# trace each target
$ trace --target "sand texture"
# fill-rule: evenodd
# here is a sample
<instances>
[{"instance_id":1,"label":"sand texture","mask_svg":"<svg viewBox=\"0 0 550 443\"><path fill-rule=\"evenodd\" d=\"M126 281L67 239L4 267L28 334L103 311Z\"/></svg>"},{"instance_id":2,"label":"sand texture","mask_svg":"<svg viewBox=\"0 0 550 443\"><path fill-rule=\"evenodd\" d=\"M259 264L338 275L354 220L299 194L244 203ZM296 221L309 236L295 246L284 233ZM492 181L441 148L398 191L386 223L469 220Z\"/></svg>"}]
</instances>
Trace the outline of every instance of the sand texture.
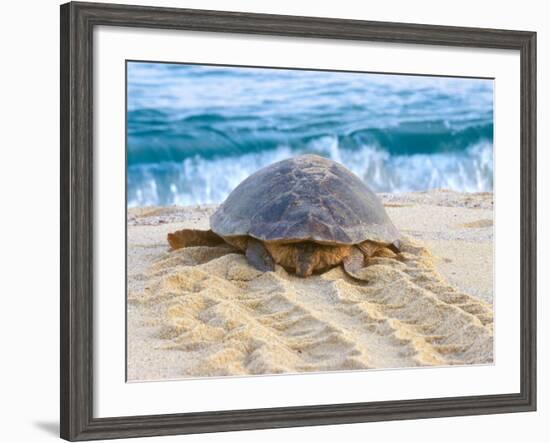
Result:
<instances>
[{"instance_id":1,"label":"sand texture","mask_svg":"<svg viewBox=\"0 0 550 443\"><path fill-rule=\"evenodd\" d=\"M225 246L188 248L170 251L166 241L166 233L185 228L206 228L214 206L130 209L128 216L128 381L171 379L191 377L309 372L436 365L488 364L493 360L493 308L492 304L493 250L492 193L465 194L443 191L381 196L390 217L405 237L403 248L404 262L380 257L362 272L367 282L350 279L339 266L323 274L301 280L278 266L275 272L262 273L249 266L244 256Z\"/></svg>"}]
</instances>

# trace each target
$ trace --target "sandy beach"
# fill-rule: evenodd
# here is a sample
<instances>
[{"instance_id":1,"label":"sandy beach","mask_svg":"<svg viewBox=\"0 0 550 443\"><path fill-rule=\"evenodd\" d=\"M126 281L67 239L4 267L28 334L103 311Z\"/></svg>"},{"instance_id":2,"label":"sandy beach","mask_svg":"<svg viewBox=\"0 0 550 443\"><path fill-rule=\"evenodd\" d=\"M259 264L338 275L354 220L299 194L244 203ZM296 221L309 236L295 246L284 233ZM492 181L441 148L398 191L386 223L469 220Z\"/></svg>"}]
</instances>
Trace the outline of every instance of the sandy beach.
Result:
<instances>
[{"instance_id":1,"label":"sandy beach","mask_svg":"<svg viewBox=\"0 0 550 443\"><path fill-rule=\"evenodd\" d=\"M445 191L431 191L405 194L381 194L387 213L404 236L403 261L378 257L363 273L368 282L350 279L339 266L323 274L303 279L290 274L278 265L275 272L262 273L249 266L244 256L225 246L190 248L170 251L166 239L167 233L184 228L208 229L208 218L217 206L131 208L128 214L128 381L139 381L214 376L289 373L444 365L489 364L493 358L493 193L468 194Z\"/></svg>"}]
</instances>

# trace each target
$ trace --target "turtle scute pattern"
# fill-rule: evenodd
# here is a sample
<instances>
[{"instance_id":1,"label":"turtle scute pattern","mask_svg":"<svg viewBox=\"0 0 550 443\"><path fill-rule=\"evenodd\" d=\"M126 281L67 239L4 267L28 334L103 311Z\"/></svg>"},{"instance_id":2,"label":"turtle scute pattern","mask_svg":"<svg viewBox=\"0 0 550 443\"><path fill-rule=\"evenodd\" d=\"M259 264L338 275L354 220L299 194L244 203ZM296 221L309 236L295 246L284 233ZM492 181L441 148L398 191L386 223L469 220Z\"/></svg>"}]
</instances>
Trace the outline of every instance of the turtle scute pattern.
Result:
<instances>
[{"instance_id":1,"label":"turtle scute pattern","mask_svg":"<svg viewBox=\"0 0 550 443\"><path fill-rule=\"evenodd\" d=\"M307 240L328 244L356 244L366 240L370 240L391 243L399 238L399 234L387 215L379 199L361 180L340 164L315 155L304 155L272 164L247 178L233 191L211 218L211 228L221 236L237 236L248 235L264 241L300 241Z\"/></svg>"}]
</instances>

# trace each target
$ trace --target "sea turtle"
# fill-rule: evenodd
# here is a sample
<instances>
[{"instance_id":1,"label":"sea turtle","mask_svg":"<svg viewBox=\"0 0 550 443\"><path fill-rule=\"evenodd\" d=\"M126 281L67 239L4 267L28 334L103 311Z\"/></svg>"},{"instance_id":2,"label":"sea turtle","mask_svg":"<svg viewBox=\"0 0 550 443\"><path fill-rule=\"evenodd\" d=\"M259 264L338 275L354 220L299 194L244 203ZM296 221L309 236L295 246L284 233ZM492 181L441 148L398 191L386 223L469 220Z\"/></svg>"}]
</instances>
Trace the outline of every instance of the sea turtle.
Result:
<instances>
[{"instance_id":1,"label":"sea turtle","mask_svg":"<svg viewBox=\"0 0 550 443\"><path fill-rule=\"evenodd\" d=\"M370 257L381 256L399 258L400 234L389 218L379 198L353 173L337 162L315 155L302 155L271 164L248 177L236 187L210 218L211 230L206 231L187 229L168 234L168 241L173 249L191 246L217 245L224 242L244 252L249 263L260 271L273 271L276 263L303 278L327 270L342 263L346 273L358 279L358 271L367 265Z\"/></svg>"}]
</instances>

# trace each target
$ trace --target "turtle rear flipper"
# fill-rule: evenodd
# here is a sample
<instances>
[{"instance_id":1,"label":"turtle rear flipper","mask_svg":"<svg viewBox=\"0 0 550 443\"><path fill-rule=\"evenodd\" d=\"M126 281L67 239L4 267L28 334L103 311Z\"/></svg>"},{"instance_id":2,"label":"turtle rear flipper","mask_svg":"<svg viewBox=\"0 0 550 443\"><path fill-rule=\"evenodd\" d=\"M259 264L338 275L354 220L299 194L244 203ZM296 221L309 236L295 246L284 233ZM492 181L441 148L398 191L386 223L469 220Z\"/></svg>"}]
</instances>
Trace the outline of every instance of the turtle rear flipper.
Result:
<instances>
[{"instance_id":1,"label":"turtle rear flipper","mask_svg":"<svg viewBox=\"0 0 550 443\"><path fill-rule=\"evenodd\" d=\"M260 271L265 272L274 271L275 267L274 260L270 254L261 242L255 239L250 238L247 245L246 250L246 257L249 263L255 268Z\"/></svg>"},{"instance_id":2,"label":"turtle rear flipper","mask_svg":"<svg viewBox=\"0 0 550 443\"><path fill-rule=\"evenodd\" d=\"M224 239L216 234L211 230L184 229L171 233L169 233L167 237L169 243L172 249L176 249L195 246L216 246L220 244L225 243Z\"/></svg>"}]
</instances>

